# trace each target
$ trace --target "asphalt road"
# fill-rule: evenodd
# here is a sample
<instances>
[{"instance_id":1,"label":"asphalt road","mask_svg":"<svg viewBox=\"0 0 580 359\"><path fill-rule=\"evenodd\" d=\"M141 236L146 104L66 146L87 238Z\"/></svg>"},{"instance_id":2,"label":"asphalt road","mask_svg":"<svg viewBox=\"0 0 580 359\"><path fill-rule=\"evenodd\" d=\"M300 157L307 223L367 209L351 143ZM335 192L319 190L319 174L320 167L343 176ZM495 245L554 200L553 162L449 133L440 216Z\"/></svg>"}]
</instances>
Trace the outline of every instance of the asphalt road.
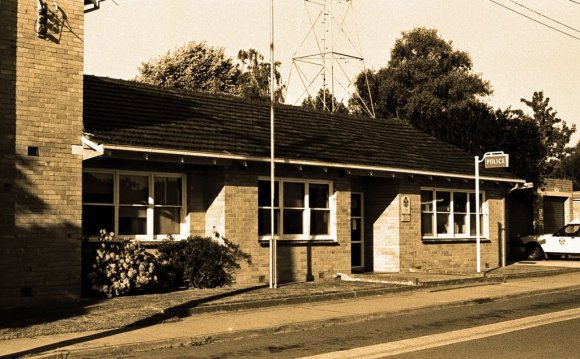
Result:
<instances>
[{"instance_id":1,"label":"asphalt road","mask_svg":"<svg viewBox=\"0 0 580 359\"><path fill-rule=\"evenodd\" d=\"M545 314L580 308L580 289L521 298L454 307L421 310L406 314L385 316L377 319L341 324L330 324L314 329L280 333L257 337L249 337L195 346L175 348L165 348L146 352L110 353L113 357L165 358L295 358L371 346L437 335L447 336L449 332L472 329ZM400 358L449 358L472 357L493 358L508 355L513 358L556 358L577 357L580 342L576 339L580 333L580 320L572 320L484 338L403 354ZM537 338L549 335L545 342ZM562 342L574 345L554 345Z\"/></svg>"},{"instance_id":2,"label":"asphalt road","mask_svg":"<svg viewBox=\"0 0 580 359\"><path fill-rule=\"evenodd\" d=\"M575 319L513 332L508 334L492 336L487 338L438 347L433 349L419 351L391 357L398 359L422 359L445 358L508 358L513 359L578 358L580 354L580 342L578 338L580 331L580 319Z\"/></svg>"}]
</instances>

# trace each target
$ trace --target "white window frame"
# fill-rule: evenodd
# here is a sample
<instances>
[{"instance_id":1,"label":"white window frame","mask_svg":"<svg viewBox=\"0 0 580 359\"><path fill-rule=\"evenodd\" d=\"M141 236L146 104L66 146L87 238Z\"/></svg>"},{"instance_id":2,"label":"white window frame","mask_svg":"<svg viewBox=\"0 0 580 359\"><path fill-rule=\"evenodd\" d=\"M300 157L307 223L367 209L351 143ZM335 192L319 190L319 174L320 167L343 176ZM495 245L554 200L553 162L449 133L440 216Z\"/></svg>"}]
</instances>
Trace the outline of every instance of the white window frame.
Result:
<instances>
[{"instance_id":1,"label":"white window frame","mask_svg":"<svg viewBox=\"0 0 580 359\"><path fill-rule=\"evenodd\" d=\"M278 240L331 240L336 241L336 211L335 196L333 192L333 182L328 180L302 179L278 177L274 179L278 184L279 191L278 206L274 208L280 211L278 234L273 237ZM303 230L302 234L283 234L284 224L284 183L299 183L304 184L305 193L304 194ZM309 194L311 184L319 184L328 185L329 217L329 233L322 235L310 235L311 214L312 210L310 207ZM270 234L259 235L259 240L269 240L271 236ZM270 177L258 177L258 181L270 182ZM266 206L258 206L258 209L270 209L270 205Z\"/></svg>"},{"instance_id":2,"label":"white window frame","mask_svg":"<svg viewBox=\"0 0 580 359\"><path fill-rule=\"evenodd\" d=\"M171 207L181 207L180 214L181 221L180 226L180 233L170 233L174 239L186 239L189 235L190 223L189 216L187 216L187 175L179 173L141 171L133 171L106 169L83 169L83 172L89 173L108 174L113 175L114 204L108 204L84 202L81 205L100 206L114 206L114 228L106 230L112 230L115 234L116 239L128 238L143 241L157 241L165 239L170 234L154 234L154 212L155 208ZM121 207L119 189L120 181L120 177L125 175L146 176L149 182L149 189L148 204L144 205L135 205L135 207L146 207L147 215L147 233L138 235L125 235L119 233L119 208ZM154 197L155 190L154 186L156 177L163 177L180 178L182 182L181 197L181 206L169 205L156 205ZM95 240L99 236L91 236L88 240Z\"/></svg>"},{"instance_id":3,"label":"white window frame","mask_svg":"<svg viewBox=\"0 0 580 359\"><path fill-rule=\"evenodd\" d=\"M433 235L425 235L421 233L422 239L440 239L451 240L476 239L476 235L471 235L471 228L477 224L471 222L471 215L476 214L470 212L470 194L476 195L474 190L455 189L427 187L421 187L420 192L429 191L433 193L432 212L428 212L433 214ZM450 215L451 233L441 234L437 234L437 207L436 202L437 196L437 192L446 192L450 193ZM466 193L467 197L466 210L467 208L466 225L466 234L455 234L453 229L455 221L454 196L455 193ZM488 203L485 191L480 191L482 196L481 204L483 219L481 222L481 227L482 233L481 238L487 239L489 236L489 226ZM421 209L421 216L419 217L422 221L422 215L423 211Z\"/></svg>"}]
</instances>

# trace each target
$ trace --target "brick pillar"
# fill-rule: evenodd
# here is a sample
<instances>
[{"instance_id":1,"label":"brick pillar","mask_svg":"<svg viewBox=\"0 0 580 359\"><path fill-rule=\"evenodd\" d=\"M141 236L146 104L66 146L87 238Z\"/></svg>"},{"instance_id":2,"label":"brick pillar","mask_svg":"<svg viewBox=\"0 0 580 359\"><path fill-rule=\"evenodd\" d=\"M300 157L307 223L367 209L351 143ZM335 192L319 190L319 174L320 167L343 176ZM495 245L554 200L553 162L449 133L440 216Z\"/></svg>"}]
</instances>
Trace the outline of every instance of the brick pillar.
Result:
<instances>
[{"instance_id":1,"label":"brick pillar","mask_svg":"<svg viewBox=\"0 0 580 359\"><path fill-rule=\"evenodd\" d=\"M82 132L83 68L83 38L84 4L77 0L59 0L56 8L52 2L46 3L48 24L45 38L37 37L36 28L38 16L37 1L4 0L0 9L0 22L6 30L0 33L0 89L0 148L2 155L0 168L0 306L29 305L55 300L76 300L80 295L82 156L72 154L72 145L79 145Z\"/></svg>"}]
</instances>

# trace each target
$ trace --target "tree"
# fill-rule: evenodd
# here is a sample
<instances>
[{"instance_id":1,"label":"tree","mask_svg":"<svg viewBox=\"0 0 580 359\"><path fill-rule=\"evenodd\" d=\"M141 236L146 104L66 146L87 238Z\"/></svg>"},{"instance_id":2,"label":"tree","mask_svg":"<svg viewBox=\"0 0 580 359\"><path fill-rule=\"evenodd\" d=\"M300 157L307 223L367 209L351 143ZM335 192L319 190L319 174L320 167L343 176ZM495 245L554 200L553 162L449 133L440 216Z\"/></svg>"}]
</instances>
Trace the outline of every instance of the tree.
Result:
<instances>
[{"instance_id":1,"label":"tree","mask_svg":"<svg viewBox=\"0 0 580 359\"><path fill-rule=\"evenodd\" d=\"M369 71L365 74L369 79L369 85L377 117L389 118L396 117L408 121L426 132L447 141L447 126L453 113L464 113L474 107L479 108L480 99L491 94L491 87L481 76L472 72L472 63L468 53L454 49L452 43L441 39L435 29L417 28L403 34L395 43L387 67L374 71ZM368 103L368 91L364 74L360 74L355 81L357 92L350 100L351 106L355 111L362 106L359 96ZM453 122L459 122L461 118L453 118Z\"/></svg>"},{"instance_id":2,"label":"tree","mask_svg":"<svg viewBox=\"0 0 580 359\"><path fill-rule=\"evenodd\" d=\"M247 51L240 50L238 54L239 64L230 57L226 57L223 48L210 46L203 42L191 42L158 58L142 63L139 69L139 75L134 79L140 82L157 85L217 94L223 94L237 96L248 99L265 101L270 99L270 63L264 63L263 56L252 48ZM276 83L275 100L280 103L284 101L283 93L284 87L281 83L281 76L278 69L281 63L275 62L275 79Z\"/></svg>"},{"instance_id":3,"label":"tree","mask_svg":"<svg viewBox=\"0 0 580 359\"><path fill-rule=\"evenodd\" d=\"M487 148L480 153L500 150L510 155L512 159L510 162L510 171L519 177L533 183L538 187L543 177L542 168L542 164L547 155L547 151L543 144L542 134L539 128L535 122L529 118L518 116L516 111L508 108L504 110L499 109L495 111L495 119L494 132L488 134L490 140Z\"/></svg>"},{"instance_id":4,"label":"tree","mask_svg":"<svg viewBox=\"0 0 580 359\"><path fill-rule=\"evenodd\" d=\"M433 29L418 28L404 32L393 48L387 66L376 71L372 70L359 74L355 82L357 92L349 101L350 111L362 114L360 97L367 102L369 89L373 100L377 117L390 118L395 117L409 122L423 131L473 154L481 155L486 152L502 150L518 160L512 162L510 170L515 174L538 185L543 178L553 172L556 161L563 158L568 152L566 146L576 126L568 127L565 122L556 117L556 112L549 105L549 98L544 98L543 92L535 92L531 100L521 100L533 110L533 116L528 116L521 110L494 110L482 100L492 93L490 84L472 70L473 65L469 55L465 52L454 49L452 43L441 39Z\"/></svg>"},{"instance_id":5,"label":"tree","mask_svg":"<svg viewBox=\"0 0 580 359\"><path fill-rule=\"evenodd\" d=\"M349 113L348 109L343 103L338 101L330 92L328 89L319 89L319 90L315 98L313 98L309 95L308 97L304 99L302 103L302 107L320 110L333 111L337 113Z\"/></svg>"},{"instance_id":6,"label":"tree","mask_svg":"<svg viewBox=\"0 0 580 359\"><path fill-rule=\"evenodd\" d=\"M555 175L562 177L570 178L573 182L574 190L580 190L580 140L573 149L569 150L571 151L570 155L563 158L556 164L555 169Z\"/></svg>"},{"instance_id":7,"label":"tree","mask_svg":"<svg viewBox=\"0 0 580 359\"><path fill-rule=\"evenodd\" d=\"M239 84L241 93L241 97L249 99L265 101L270 100L270 63L265 63L263 55L253 49L246 50L240 50L237 57L241 64L241 74L239 80ZM281 82L281 76L278 69L282 63L276 61L274 65L275 71L275 89L274 94L275 102L280 103L284 103L284 97L283 93L286 87Z\"/></svg>"},{"instance_id":8,"label":"tree","mask_svg":"<svg viewBox=\"0 0 580 359\"><path fill-rule=\"evenodd\" d=\"M546 154L539 163L541 176L543 177L554 173L557 163L570 154L571 150L566 147L570 140L572 134L575 132L576 128L574 124L570 127L561 119L557 117L557 113L549 104L550 99L548 97L544 98L543 91L534 92L531 100L527 100L523 98L520 101L530 107L534 116L529 116L521 110L514 111L515 115L523 120L532 121L537 127L540 133L541 146L545 149Z\"/></svg>"},{"instance_id":9,"label":"tree","mask_svg":"<svg viewBox=\"0 0 580 359\"><path fill-rule=\"evenodd\" d=\"M225 56L223 48L209 46L204 42L190 42L182 47L170 52L156 59L151 60L142 64L139 69L139 75L134 79L140 82L168 87L193 90L203 92L233 95L239 95L238 80L241 72L238 66L233 63L232 59Z\"/></svg>"}]
</instances>

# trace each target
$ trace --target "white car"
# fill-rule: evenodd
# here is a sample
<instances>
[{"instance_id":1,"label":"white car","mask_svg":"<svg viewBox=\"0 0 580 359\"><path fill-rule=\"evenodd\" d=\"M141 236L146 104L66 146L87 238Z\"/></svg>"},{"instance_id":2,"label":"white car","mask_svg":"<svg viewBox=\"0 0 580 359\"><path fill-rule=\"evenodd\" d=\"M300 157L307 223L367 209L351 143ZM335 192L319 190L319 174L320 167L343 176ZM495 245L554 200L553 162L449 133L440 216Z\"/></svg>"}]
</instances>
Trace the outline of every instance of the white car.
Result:
<instances>
[{"instance_id":1,"label":"white car","mask_svg":"<svg viewBox=\"0 0 580 359\"><path fill-rule=\"evenodd\" d=\"M525 245L526 251L526 257L530 260L536 260L548 257L554 255L580 254L580 220L575 220L560 229L555 234L533 235L525 236L520 238L521 242Z\"/></svg>"}]
</instances>

